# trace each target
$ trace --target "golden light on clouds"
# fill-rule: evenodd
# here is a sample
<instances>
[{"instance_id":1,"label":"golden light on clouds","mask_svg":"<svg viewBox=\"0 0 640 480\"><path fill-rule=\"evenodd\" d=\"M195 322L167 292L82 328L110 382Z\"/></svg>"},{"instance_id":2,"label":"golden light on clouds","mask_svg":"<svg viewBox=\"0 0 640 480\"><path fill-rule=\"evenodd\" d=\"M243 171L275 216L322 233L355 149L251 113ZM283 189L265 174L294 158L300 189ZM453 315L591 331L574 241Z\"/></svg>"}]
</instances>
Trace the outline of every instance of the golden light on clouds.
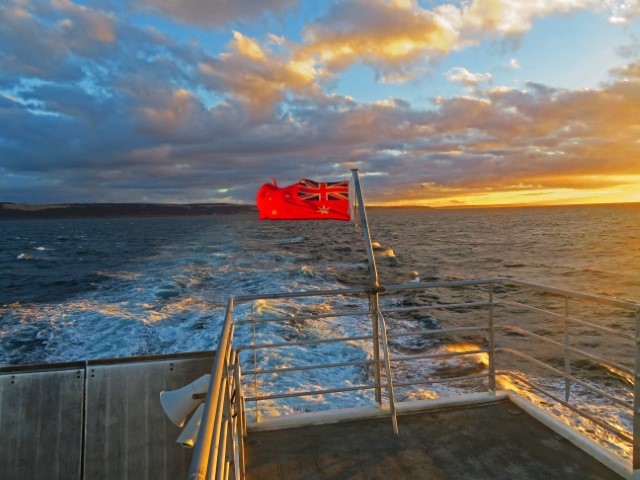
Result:
<instances>
[{"instance_id":1,"label":"golden light on clouds","mask_svg":"<svg viewBox=\"0 0 640 480\"><path fill-rule=\"evenodd\" d=\"M263 50L260 46L258 42L248 37L237 31L233 31L233 41L229 44L229 48L240 56L250 60L262 63L267 60ZM229 53L223 53L220 58L229 58L231 54Z\"/></svg>"},{"instance_id":2,"label":"golden light on clouds","mask_svg":"<svg viewBox=\"0 0 640 480\"><path fill-rule=\"evenodd\" d=\"M314 58L330 71L335 73L359 63L372 67L381 78L390 75L398 78L397 68L413 65L426 60L433 60L453 49L458 39L459 33L446 18L430 10L421 8L415 1L386 1L378 0L372 1L357 0L339 4L333 7L324 19L306 26L303 45L296 46L294 55L298 58Z\"/></svg>"},{"instance_id":3,"label":"golden light on clouds","mask_svg":"<svg viewBox=\"0 0 640 480\"><path fill-rule=\"evenodd\" d=\"M640 3L623 0L477 0L431 2L414 0L342 0L318 6L309 0L267 0L250 4L228 0L132 0L127 15L107 2L11 0L0 9L0 114L7 119L0 135L0 187L12 197L1 200L43 203L45 194L60 203L77 201L75 187L100 185L104 201L177 198L215 202L224 191L226 200L252 202L256 185L279 173L293 178L342 176L354 164L371 177L369 197L373 203L443 205L582 203L638 201L640 166L640 43L634 20L640 12ZM556 32L565 26L578 36L573 42L556 42L558 53L547 48ZM82 195L94 198L94 188L87 187ZM271 20L284 11L280 22Z\"/></svg>"}]
</instances>

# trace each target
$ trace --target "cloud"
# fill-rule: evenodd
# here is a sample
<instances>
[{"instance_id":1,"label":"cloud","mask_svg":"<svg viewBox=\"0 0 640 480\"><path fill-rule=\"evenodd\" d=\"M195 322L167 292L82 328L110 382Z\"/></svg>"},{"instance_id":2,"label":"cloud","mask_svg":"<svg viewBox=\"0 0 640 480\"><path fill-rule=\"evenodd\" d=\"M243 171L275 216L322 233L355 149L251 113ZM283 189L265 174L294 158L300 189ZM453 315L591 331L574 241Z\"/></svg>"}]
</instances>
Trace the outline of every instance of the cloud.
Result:
<instances>
[{"instance_id":1,"label":"cloud","mask_svg":"<svg viewBox=\"0 0 640 480\"><path fill-rule=\"evenodd\" d=\"M372 202L421 201L431 198L452 198L501 191L517 192L550 189L590 189L631 183L640 173L638 132L640 128L640 77L629 75L638 67L631 63L600 88L574 91L529 84L523 89L492 87L479 96L463 96L437 99L432 109L420 109L399 98L367 104L334 94L302 95L283 100L287 115L270 115L259 121L248 121L241 105L225 101L208 110L191 91L156 87L143 98L122 95L102 100L110 105L96 103L81 115L76 113L86 100L68 90L48 91L49 86L34 88L28 99L52 103L48 98L57 98L56 111L66 112L63 117L35 115L18 102L4 97L0 109L10 128L0 135L0 153L8 178L18 179L2 189L15 200L78 201L88 198L103 201L134 201L142 197L158 201L206 201L217 198L215 189L232 188L226 194L237 200L252 201L256 186L275 176L283 184L308 176L319 179L342 178L351 167L382 174L365 178ZM131 122L123 122L116 113L101 117L88 112L129 112ZM63 185L75 186L65 191Z\"/></svg>"},{"instance_id":2,"label":"cloud","mask_svg":"<svg viewBox=\"0 0 640 480\"><path fill-rule=\"evenodd\" d=\"M534 19L552 14L565 13L594 6L599 6L601 2L594 0L539 0L535 1L521 0L475 0L471 3L463 6L461 16L462 28L466 30L468 34L487 34L520 35L530 30Z\"/></svg>"},{"instance_id":3,"label":"cloud","mask_svg":"<svg viewBox=\"0 0 640 480\"><path fill-rule=\"evenodd\" d=\"M220 27L241 20L249 20L257 18L268 12L279 13L289 9L297 4L299 0L262 0L258 2L254 0L183 0L179 1L171 0L140 0L131 3L134 8L146 9L160 13L180 22L201 27Z\"/></svg>"},{"instance_id":4,"label":"cloud","mask_svg":"<svg viewBox=\"0 0 640 480\"><path fill-rule=\"evenodd\" d=\"M512 69L514 70L518 70L521 69L521 65L518 61L517 59L513 58L508 62L507 66Z\"/></svg>"},{"instance_id":5,"label":"cloud","mask_svg":"<svg viewBox=\"0 0 640 480\"><path fill-rule=\"evenodd\" d=\"M640 37L635 36L631 35L631 41L629 44L621 46L616 49L616 53L622 57L627 59L631 58L640 57Z\"/></svg>"},{"instance_id":6,"label":"cloud","mask_svg":"<svg viewBox=\"0 0 640 480\"><path fill-rule=\"evenodd\" d=\"M235 30L232 40L227 47L227 51L218 58L209 58L198 65L198 78L208 88L218 92L227 93L239 100L255 118L265 118L284 97L287 92L313 94L318 88L316 81L324 75L313 63L303 59L290 59L285 56L276 54L265 46Z\"/></svg>"},{"instance_id":7,"label":"cloud","mask_svg":"<svg viewBox=\"0 0 640 480\"><path fill-rule=\"evenodd\" d=\"M614 69L612 72L613 75L618 78L624 80L636 80L640 79L640 60L639 60L620 68Z\"/></svg>"},{"instance_id":8,"label":"cloud","mask_svg":"<svg viewBox=\"0 0 640 480\"><path fill-rule=\"evenodd\" d=\"M402 73L406 69L416 67L420 62L432 61L442 57L456 45L458 33L448 20L437 12L422 8L414 1L355 0L350 2L337 2L324 17L306 27L304 35L304 44L297 49L297 57L314 59L330 71L337 72L359 63L369 66L376 71L377 75L382 79L392 74Z\"/></svg>"},{"instance_id":9,"label":"cloud","mask_svg":"<svg viewBox=\"0 0 640 480\"><path fill-rule=\"evenodd\" d=\"M90 58L104 57L118 38L115 27L116 20L110 14L78 5L66 0L56 0L49 4L37 2L31 3L14 0L10 0L0 8L0 43L4 47L0 55L0 69L5 76L11 73L42 78L66 80L79 77L80 71L71 56Z\"/></svg>"},{"instance_id":10,"label":"cloud","mask_svg":"<svg viewBox=\"0 0 640 480\"><path fill-rule=\"evenodd\" d=\"M454 82L460 83L464 85L476 85L480 83L490 83L492 79L491 74L487 73L473 73L469 72L466 68L462 67L454 67L446 72L444 75L449 81Z\"/></svg>"},{"instance_id":11,"label":"cloud","mask_svg":"<svg viewBox=\"0 0 640 480\"><path fill-rule=\"evenodd\" d=\"M388 83L403 83L428 70L428 65L436 62L453 51L458 51L477 45L487 36L501 40L519 38L531 29L534 19L556 14L563 14L589 8L604 9L601 0L539 0L534 2L526 0L475 0L458 5L451 3L442 3L430 9L422 7L416 0L353 0L336 2L325 15L305 28L302 45L290 45L293 58L335 74L359 64L367 66L374 70L377 80ZM607 2L610 12L625 10L628 19L633 14L624 0ZM521 67L515 59L509 63L510 68L517 69Z\"/></svg>"},{"instance_id":12,"label":"cloud","mask_svg":"<svg viewBox=\"0 0 640 480\"><path fill-rule=\"evenodd\" d=\"M619 0L611 2L611 10L610 23L620 23L625 24L630 22L635 16L640 14L640 0Z\"/></svg>"},{"instance_id":13,"label":"cloud","mask_svg":"<svg viewBox=\"0 0 640 480\"><path fill-rule=\"evenodd\" d=\"M276 176L283 185L307 176L319 179L343 178L351 167L378 174L366 177L369 198L377 202L447 198L491 191L524 191L548 188L590 189L623 184L639 175L640 71L636 60L611 72L610 81L599 88L575 91L528 83L516 89L492 85L490 76L458 67L448 72L451 81L484 87L453 98L436 97L427 108L396 98L367 103L331 93L330 83L342 70L359 63L372 67L384 81L411 75L449 52L478 41L476 35L512 35L527 27L493 10L513 4L505 1L467 3L464 9L447 3L428 11L413 1L339 2L308 29L299 44L272 35L264 41L236 31L222 52L214 55L196 43L180 43L152 28L135 26L98 6L74 4L67 0L50 3L13 2L0 7L0 84L3 89L0 98L0 189L4 200L34 202L115 201L214 201L223 195L237 201L253 201L256 186ZM522 13L529 20L556 10L550 2L540 1ZM587 3L561 2L565 12Z\"/></svg>"}]
</instances>

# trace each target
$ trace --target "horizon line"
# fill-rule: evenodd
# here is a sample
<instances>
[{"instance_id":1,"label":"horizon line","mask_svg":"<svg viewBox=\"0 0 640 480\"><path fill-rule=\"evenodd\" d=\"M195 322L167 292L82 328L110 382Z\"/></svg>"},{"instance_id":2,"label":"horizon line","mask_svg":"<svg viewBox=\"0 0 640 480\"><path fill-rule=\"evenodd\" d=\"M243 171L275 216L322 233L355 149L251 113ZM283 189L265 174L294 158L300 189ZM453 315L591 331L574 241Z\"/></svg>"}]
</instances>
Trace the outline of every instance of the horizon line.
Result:
<instances>
[{"instance_id":1,"label":"horizon line","mask_svg":"<svg viewBox=\"0 0 640 480\"><path fill-rule=\"evenodd\" d=\"M489 204L467 205L442 205L438 206L411 204L398 205L370 204L365 206L369 208L400 209L461 209L484 208L512 208L537 207L589 206L616 205L629 205L636 204L640 205L639 201L630 201L626 202L606 202L572 203L526 204ZM0 201L0 207L7 205L30 207L56 207L80 205L156 205L177 206L200 205L222 205L248 207L256 207L255 203L223 202L188 202L184 203L170 202L137 202L133 201L113 202L72 202L50 203L23 203L4 201Z\"/></svg>"}]
</instances>

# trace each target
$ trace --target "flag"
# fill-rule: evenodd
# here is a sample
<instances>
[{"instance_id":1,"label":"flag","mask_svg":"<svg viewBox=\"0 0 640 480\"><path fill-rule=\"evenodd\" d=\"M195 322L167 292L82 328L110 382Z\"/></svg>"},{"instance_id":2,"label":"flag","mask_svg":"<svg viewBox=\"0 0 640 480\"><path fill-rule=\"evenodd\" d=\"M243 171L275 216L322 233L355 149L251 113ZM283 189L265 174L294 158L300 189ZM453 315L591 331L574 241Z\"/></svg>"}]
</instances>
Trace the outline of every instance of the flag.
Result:
<instances>
[{"instance_id":1,"label":"flag","mask_svg":"<svg viewBox=\"0 0 640 480\"><path fill-rule=\"evenodd\" d=\"M321 220L328 219L350 221L349 181L323 183L305 179L301 180L296 184L282 188L278 187L274 178L273 183L264 184L258 191L256 201L259 211L260 220L270 219L275 220Z\"/></svg>"}]
</instances>

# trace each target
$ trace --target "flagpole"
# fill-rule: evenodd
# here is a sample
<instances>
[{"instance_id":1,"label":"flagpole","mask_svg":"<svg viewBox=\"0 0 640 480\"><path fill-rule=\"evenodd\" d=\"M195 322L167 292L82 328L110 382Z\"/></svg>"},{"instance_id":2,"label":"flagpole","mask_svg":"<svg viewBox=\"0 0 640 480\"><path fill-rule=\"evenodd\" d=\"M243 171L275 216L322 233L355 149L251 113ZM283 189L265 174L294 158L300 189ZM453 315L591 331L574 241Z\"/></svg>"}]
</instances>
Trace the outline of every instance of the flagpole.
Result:
<instances>
[{"instance_id":1,"label":"flagpole","mask_svg":"<svg viewBox=\"0 0 640 480\"><path fill-rule=\"evenodd\" d=\"M379 334L379 319L378 315L379 307L379 286L377 269L374 256L363 197L360 185L358 174L359 169L351 169L358 210L357 215L363 235L363 241L367 255L368 260L371 286L369 293L370 309L373 325L373 345L375 388L375 400L380 406L381 404L380 349Z\"/></svg>"}]
</instances>

